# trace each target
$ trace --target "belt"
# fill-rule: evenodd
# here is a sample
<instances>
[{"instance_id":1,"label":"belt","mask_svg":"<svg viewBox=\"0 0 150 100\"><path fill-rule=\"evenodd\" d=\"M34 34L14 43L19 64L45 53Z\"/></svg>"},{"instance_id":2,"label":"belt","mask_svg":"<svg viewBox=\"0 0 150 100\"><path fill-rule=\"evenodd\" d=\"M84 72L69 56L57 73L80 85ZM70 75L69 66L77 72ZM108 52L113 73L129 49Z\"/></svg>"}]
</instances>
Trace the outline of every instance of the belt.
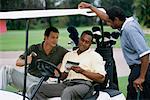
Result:
<instances>
[{"instance_id":1,"label":"belt","mask_svg":"<svg viewBox=\"0 0 150 100\"><path fill-rule=\"evenodd\" d=\"M134 65L129 65L130 69L132 69L134 67L140 67L142 65L140 64L132 64Z\"/></svg>"},{"instance_id":2,"label":"belt","mask_svg":"<svg viewBox=\"0 0 150 100\"><path fill-rule=\"evenodd\" d=\"M62 82L64 83L64 84L68 86L71 86L81 84L85 84L89 86L92 86L93 85L91 81L82 79L68 79Z\"/></svg>"},{"instance_id":3,"label":"belt","mask_svg":"<svg viewBox=\"0 0 150 100\"><path fill-rule=\"evenodd\" d=\"M129 65L130 69L134 68L135 67L141 67L141 64L132 64L134 65ZM150 67L150 62L148 66Z\"/></svg>"}]
</instances>

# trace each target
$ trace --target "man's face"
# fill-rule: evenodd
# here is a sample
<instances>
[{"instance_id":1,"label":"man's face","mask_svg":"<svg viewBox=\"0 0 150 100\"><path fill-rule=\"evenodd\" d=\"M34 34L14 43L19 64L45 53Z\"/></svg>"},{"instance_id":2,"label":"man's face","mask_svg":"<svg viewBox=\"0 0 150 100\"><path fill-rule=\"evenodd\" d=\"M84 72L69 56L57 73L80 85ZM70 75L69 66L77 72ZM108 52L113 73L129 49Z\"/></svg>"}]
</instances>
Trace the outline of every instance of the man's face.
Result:
<instances>
[{"instance_id":1,"label":"man's face","mask_svg":"<svg viewBox=\"0 0 150 100\"><path fill-rule=\"evenodd\" d=\"M58 41L58 39L59 33L55 32L51 32L49 36L47 36L49 37L45 36L45 42L52 47L55 47Z\"/></svg>"},{"instance_id":2,"label":"man's face","mask_svg":"<svg viewBox=\"0 0 150 100\"><path fill-rule=\"evenodd\" d=\"M79 46L78 44L79 48L80 51L84 51L88 49L89 49L90 45L91 47L92 41L92 37L91 36L87 34L84 34L80 37L79 42Z\"/></svg>"},{"instance_id":3,"label":"man's face","mask_svg":"<svg viewBox=\"0 0 150 100\"><path fill-rule=\"evenodd\" d=\"M115 17L114 21L113 22L110 18L107 22L107 25L112 27L114 29L119 29L121 27L119 18Z\"/></svg>"}]
</instances>

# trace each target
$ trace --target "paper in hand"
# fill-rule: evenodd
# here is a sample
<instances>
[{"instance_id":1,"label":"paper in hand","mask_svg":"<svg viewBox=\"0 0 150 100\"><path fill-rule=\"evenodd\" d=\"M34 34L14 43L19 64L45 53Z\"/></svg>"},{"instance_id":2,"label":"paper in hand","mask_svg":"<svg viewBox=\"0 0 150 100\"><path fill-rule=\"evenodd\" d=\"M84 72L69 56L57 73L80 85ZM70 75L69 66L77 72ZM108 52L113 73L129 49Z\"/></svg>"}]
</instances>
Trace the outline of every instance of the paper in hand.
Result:
<instances>
[{"instance_id":1,"label":"paper in hand","mask_svg":"<svg viewBox=\"0 0 150 100\"><path fill-rule=\"evenodd\" d=\"M71 68L72 66L76 66L80 64L77 62L67 61L66 65L64 66L67 68Z\"/></svg>"}]
</instances>

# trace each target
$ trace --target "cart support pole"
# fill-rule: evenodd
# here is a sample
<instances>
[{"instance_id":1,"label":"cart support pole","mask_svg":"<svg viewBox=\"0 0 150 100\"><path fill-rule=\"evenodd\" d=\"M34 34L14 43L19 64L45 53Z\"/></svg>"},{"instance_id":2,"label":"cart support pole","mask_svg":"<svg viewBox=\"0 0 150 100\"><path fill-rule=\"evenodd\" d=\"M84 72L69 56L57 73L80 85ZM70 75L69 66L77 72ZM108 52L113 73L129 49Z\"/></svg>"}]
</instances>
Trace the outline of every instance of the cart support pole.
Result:
<instances>
[{"instance_id":1,"label":"cart support pole","mask_svg":"<svg viewBox=\"0 0 150 100\"><path fill-rule=\"evenodd\" d=\"M25 51L25 62L24 75L24 82L23 95L23 100L25 100L26 94L26 84L27 70L27 60L28 46L28 40L29 26L29 19L27 19L26 22L26 38Z\"/></svg>"}]
</instances>

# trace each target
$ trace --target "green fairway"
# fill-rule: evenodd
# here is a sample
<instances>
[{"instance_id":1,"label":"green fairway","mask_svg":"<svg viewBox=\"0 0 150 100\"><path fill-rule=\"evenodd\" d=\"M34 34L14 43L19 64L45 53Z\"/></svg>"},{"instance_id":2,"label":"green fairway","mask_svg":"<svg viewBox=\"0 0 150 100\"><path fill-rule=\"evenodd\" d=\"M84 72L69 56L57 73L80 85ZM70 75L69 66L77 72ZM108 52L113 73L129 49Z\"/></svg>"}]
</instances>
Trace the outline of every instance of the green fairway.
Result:
<instances>
[{"instance_id":1,"label":"green fairway","mask_svg":"<svg viewBox=\"0 0 150 100\"><path fill-rule=\"evenodd\" d=\"M126 96L127 92L127 87L128 81L128 77L120 77L118 78L119 84L119 88L122 93Z\"/></svg>"},{"instance_id":2,"label":"green fairway","mask_svg":"<svg viewBox=\"0 0 150 100\"><path fill-rule=\"evenodd\" d=\"M2 35L0 35L0 51L15 51L24 50L25 48L25 38L26 34L25 30L9 30L9 31ZM30 45L42 42L43 40L44 29L42 30L30 30L29 33L29 45ZM69 34L66 29L67 28L61 28L59 29L60 33L59 37L59 41L58 43L64 47L67 48L72 48L72 46L70 45L68 45L68 43L70 40L69 36L68 36ZM89 27L77 27L79 33L81 34L82 31L87 30L91 30L91 29L93 26ZM145 37L146 35L146 40L148 43L150 47L150 34L146 34ZM106 31L113 32L111 31L115 31L110 28L111 27L105 26L104 29ZM120 48L120 43L118 38L117 44L113 47L117 48Z\"/></svg>"},{"instance_id":3,"label":"green fairway","mask_svg":"<svg viewBox=\"0 0 150 100\"><path fill-rule=\"evenodd\" d=\"M5 33L6 34L0 35L0 51L15 51L24 50L25 48L25 37L26 39L25 35L26 37L25 33L26 34L25 30L10 30ZM44 32L44 28L43 30L30 30L29 33L29 45L30 45L42 42L44 37L43 36ZM66 48L72 48L72 46L70 45L68 45L68 43L70 40L69 36L68 36L69 34L66 29L67 28L63 28L59 29L60 34L59 37L59 41L58 43ZM81 27L77 28L79 32L80 33L85 30L90 29L91 29L92 25L91 27ZM108 31L112 30L108 28L107 28Z\"/></svg>"}]
</instances>

